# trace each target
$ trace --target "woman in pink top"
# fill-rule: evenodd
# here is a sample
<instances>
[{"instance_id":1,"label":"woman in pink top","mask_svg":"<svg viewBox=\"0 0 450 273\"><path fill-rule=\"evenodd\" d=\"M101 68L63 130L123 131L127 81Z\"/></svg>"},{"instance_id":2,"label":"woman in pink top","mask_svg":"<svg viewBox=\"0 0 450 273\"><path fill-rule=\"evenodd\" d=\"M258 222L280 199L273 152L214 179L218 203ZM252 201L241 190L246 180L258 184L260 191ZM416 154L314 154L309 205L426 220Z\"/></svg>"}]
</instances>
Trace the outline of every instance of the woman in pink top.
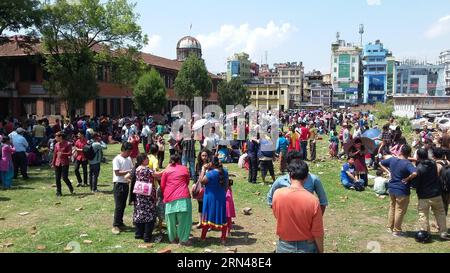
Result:
<instances>
[{"instance_id":1,"label":"woman in pink top","mask_svg":"<svg viewBox=\"0 0 450 273\"><path fill-rule=\"evenodd\" d=\"M3 182L3 188L6 189L12 188L11 187L14 174L14 170L12 158L12 154L16 151L15 150L11 145L10 137L6 136L2 139L3 146L2 144L1 150L2 148L2 156L0 160L0 172L1 178Z\"/></svg>"},{"instance_id":2,"label":"woman in pink top","mask_svg":"<svg viewBox=\"0 0 450 273\"><path fill-rule=\"evenodd\" d=\"M181 158L177 152L170 157L170 164L164 172L161 181L161 189L163 196L163 201L165 204L165 219L167 224L168 236L171 243L175 243L178 238L181 245L190 245L189 237L190 235L192 223L192 207L191 198L189 190L189 186L190 176L189 171L185 166L181 165Z\"/></svg>"},{"instance_id":3,"label":"woman in pink top","mask_svg":"<svg viewBox=\"0 0 450 273\"><path fill-rule=\"evenodd\" d=\"M133 133L134 134L130 136L128 140L129 144L130 142L132 146L132 152L131 150L130 158L132 159L133 165L136 163L136 159L139 154L139 148L140 138L137 134Z\"/></svg>"}]
</instances>

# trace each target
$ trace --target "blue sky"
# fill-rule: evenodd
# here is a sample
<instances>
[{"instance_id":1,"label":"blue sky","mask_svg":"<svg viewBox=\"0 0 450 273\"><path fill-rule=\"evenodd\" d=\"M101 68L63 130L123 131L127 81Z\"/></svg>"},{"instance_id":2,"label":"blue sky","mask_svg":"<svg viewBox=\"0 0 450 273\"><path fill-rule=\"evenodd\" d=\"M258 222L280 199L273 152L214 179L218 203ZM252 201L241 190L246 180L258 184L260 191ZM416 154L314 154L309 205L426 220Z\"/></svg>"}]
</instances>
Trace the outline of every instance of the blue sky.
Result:
<instances>
[{"instance_id":1,"label":"blue sky","mask_svg":"<svg viewBox=\"0 0 450 273\"><path fill-rule=\"evenodd\" d=\"M209 1L205 0L182 1L134 0L137 4L137 11L141 14L140 23L145 33L149 35L150 42L145 51L174 60L176 56L175 46L179 38L190 34L201 41L205 60L210 71L219 72L226 70L226 58L236 52L245 51L250 54L253 61L259 63L268 50L268 63L291 61L303 61L306 71L318 69L329 73L331 42L335 40L336 32L341 32L341 38L351 42L359 42L358 25L364 23L366 31L363 41L367 42L379 39L400 59L407 57L415 57L435 62L441 50L450 49L450 0L412 0L335 0L303 1L286 0L282 1L246 0ZM190 33L189 27L192 22L193 27Z\"/></svg>"}]
</instances>

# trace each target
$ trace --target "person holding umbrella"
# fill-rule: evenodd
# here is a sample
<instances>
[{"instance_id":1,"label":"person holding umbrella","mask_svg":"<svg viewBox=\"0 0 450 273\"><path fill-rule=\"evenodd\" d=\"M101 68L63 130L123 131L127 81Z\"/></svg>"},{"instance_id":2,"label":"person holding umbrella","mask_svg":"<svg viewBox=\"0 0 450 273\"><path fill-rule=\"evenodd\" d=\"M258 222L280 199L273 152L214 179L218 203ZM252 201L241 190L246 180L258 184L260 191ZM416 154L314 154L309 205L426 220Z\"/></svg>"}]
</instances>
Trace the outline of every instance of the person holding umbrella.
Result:
<instances>
[{"instance_id":1,"label":"person holding umbrella","mask_svg":"<svg viewBox=\"0 0 450 273\"><path fill-rule=\"evenodd\" d=\"M362 138L355 138L351 143L351 145L348 150L348 156L350 157L354 157L355 170L357 174L360 178L364 180L364 187L368 187L368 170L365 159L365 155L369 152L367 148L363 143ZM371 141L370 139L364 138L365 142Z\"/></svg>"}]
</instances>

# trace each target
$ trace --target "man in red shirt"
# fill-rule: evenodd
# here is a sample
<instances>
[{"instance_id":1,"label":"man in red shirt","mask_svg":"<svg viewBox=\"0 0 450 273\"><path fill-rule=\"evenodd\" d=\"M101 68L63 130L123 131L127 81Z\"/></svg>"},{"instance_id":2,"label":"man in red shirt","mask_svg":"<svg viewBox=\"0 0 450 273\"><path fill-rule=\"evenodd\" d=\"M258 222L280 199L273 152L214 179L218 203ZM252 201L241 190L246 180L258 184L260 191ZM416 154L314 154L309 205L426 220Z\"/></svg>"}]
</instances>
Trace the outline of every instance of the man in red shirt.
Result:
<instances>
[{"instance_id":1,"label":"man in red shirt","mask_svg":"<svg viewBox=\"0 0 450 273\"><path fill-rule=\"evenodd\" d=\"M274 215L277 221L277 235L280 237L277 245L277 253L323 253L324 249L324 231L322 213L319 201L316 197L304 188L304 183L308 177L309 169L307 164L301 160L294 160L289 164L288 169L292 186L276 190L273 199L272 207Z\"/></svg>"},{"instance_id":2,"label":"man in red shirt","mask_svg":"<svg viewBox=\"0 0 450 273\"><path fill-rule=\"evenodd\" d=\"M88 162L83 152L83 149L86 144L87 146L87 141L83 133L79 131L77 140L75 143L76 150L75 167L75 174L77 178L78 183L77 187L79 187L83 186L82 182L84 182L84 187L88 187L87 178L87 168ZM83 171L83 180L81 179L81 175L79 170L81 164Z\"/></svg>"},{"instance_id":3,"label":"man in red shirt","mask_svg":"<svg viewBox=\"0 0 450 273\"><path fill-rule=\"evenodd\" d=\"M308 141L310 137L310 132L308 128L306 127L306 123L304 122L301 123L300 132L300 143L302 154L303 155L302 158L303 160L307 160L307 151Z\"/></svg>"},{"instance_id":4,"label":"man in red shirt","mask_svg":"<svg viewBox=\"0 0 450 273\"><path fill-rule=\"evenodd\" d=\"M61 187L61 176L69 189L71 194L74 194L74 189L68 177L69 168L70 162L69 158L72 154L72 145L65 140L65 136L62 132L58 132L55 136L57 142L54 149L54 153L52 162L52 166L55 170L57 193L56 195L59 197L62 196Z\"/></svg>"}]
</instances>

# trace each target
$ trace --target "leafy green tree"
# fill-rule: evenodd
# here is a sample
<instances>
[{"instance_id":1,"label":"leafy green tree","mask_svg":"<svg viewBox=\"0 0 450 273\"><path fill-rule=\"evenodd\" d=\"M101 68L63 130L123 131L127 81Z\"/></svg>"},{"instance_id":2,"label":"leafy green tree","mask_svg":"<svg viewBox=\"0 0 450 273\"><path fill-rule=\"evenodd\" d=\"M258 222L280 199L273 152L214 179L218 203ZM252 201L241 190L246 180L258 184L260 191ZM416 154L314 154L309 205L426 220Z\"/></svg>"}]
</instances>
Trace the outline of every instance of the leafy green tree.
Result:
<instances>
[{"instance_id":1,"label":"leafy green tree","mask_svg":"<svg viewBox=\"0 0 450 273\"><path fill-rule=\"evenodd\" d=\"M245 107L250 104L250 94L247 88L239 78L234 78L229 82L221 82L218 87L218 99L220 106L225 110L227 105L231 105L235 106L237 105L241 105Z\"/></svg>"},{"instance_id":2,"label":"leafy green tree","mask_svg":"<svg viewBox=\"0 0 450 273\"><path fill-rule=\"evenodd\" d=\"M165 106L167 101L166 89L162 78L159 73L156 69L152 68L149 72L143 74L139 79L133 90L133 99L135 107L139 112L147 114L154 113L160 113Z\"/></svg>"},{"instance_id":3,"label":"leafy green tree","mask_svg":"<svg viewBox=\"0 0 450 273\"><path fill-rule=\"evenodd\" d=\"M130 69L139 59L138 51L147 42L147 37L142 35L141 27L137 24L138 16L134 11L136 4L130 4L125 0L110 0L106 2L98 0L80 0L76 2L65 0L57 0L52 3L43 5L44 16L39 30L42 34L45 51L45 68L51 77L45 84L51 93L66 102L68 113L73 117L76 109L84 107L85 103L96 98L98 94L97 77L97 68L112 70L113 79L125 85L134 82L136 78L130 76Z\"/></svg>"},{"instance_id":4,"label":"leafy green tree","mask_svg":"<svg viewBox=\"0 0 450 273\"><path fill-rule=\"evenodd\" d=\"M40 23L41 13L40 7L41 5L39 0L2 0L0 3L0 35L1 37L5 31L18 32L19 30L28 29ZM1 39L0 43L7 41L7 39Z\"/></svg>"},{"instance_id":5,"label":"leafy green tree","mask_svg":"<svg viewBox=\"0 0 450 273\"><path fill-rule=\"evenodd\" d=\"M176 95L182 99L188 101L192 101L196 97L201 97L205 99L209 97L212 90L212 82L205 65L204 61L200 59L195 55L191 54L183 63L181 68L175 80L174 87Z\"/></svg>"}]
</instances>

